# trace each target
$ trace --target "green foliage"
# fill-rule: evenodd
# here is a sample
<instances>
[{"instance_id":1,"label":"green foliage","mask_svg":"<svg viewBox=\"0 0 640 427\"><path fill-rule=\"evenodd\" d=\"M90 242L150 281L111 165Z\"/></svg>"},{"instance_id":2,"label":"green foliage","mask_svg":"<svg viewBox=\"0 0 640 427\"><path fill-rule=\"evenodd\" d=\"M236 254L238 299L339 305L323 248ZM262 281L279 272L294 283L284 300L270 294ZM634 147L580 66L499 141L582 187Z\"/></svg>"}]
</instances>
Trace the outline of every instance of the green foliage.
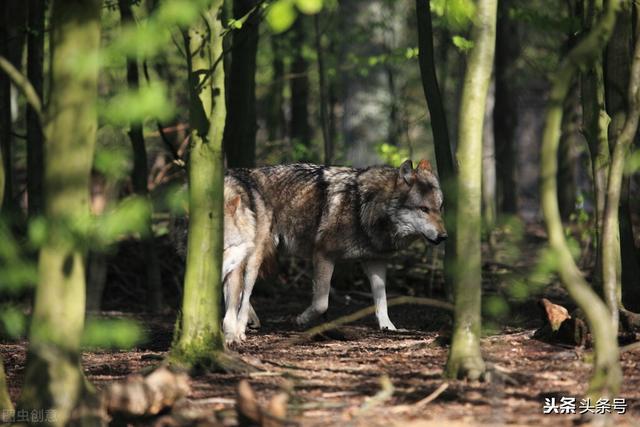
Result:
<instances>
[{"instance_id":1,"label":"green foliage","mask_svg":"<svg viewBox=\"0 0 640 427\"><path fill-rule=\"evenodd\" d=\"M289 29L294 22L297 16L299 11L305 14L317 14L322 10L323 4L323 0L276 0L267 8L266 19L271 29L274 33L281 33Z\"/></svg>"},{"instance_id":2,"label":"green foliage","mask_svg":"<svg viewBox=\"0 0 640 427\"><path fill-rule=\"evenodd\" d=\"M402 162L409 158L409 153L407 149L402 148L386 143L381 143L376 146L376 152L383 162L387 164L395 167L399 167Z\"/></svg>"},{"instance_id":3,"label":"green foliage","mask_svg":"<svg viewBox=\"0 0 640 427\"><path fill-rule=\"evenodd\" d=\"M16 307L11 305L5 304L0 309L0 336L7 337L13 339L17 339L25 334L27 326L27 319L23 312Z\"/></svg>"},{"instance_id":4,"label":"green foliage","mask_svg":"<svg viewBox=\"0 0 640 427\"><path fill-rule=\"evenodd\" d=\"M629 175L634 173L640 170L640 149L636 149L627 156L625 164L625 175Z\"/></svg>"},{"instance_id":5,"label":"green foliage","mask_svg":"<svg viewBox=\"0 0 640 427\"><path fill-rule=\"evenodd\" d=\"M14 238L6 223L3 220L0 224L0 293L14 294L19 292L27 286L32 286L38 280L37 268L34 262L28 259L23 252L23 248Z\"/></svg>"},{"instance_id":6,"label":"green foliage","mask_svg":"<svg viewBox=\"0 0 640 427\"><path fill-rule=\"evenodd\" d=\"M109 100L101 103L99 110L102 116L109 122L113 124L125 126L132 122L142 122L148 117L155 117L160 120L166 120L172 117L175 113L173 105L168 98L167 90L164 84L156 82L142 86L136 91L126 90L117 94Z\"/></svg>"},{"instance_id":7,"label":"green foliage","mask_svg":"<svg viewBox=\"0 0 640 427\"><path fill-rule=\"evenodd\" d=\"M475 17L475 12L476 8L475 3L471 0L431 0L431 11L437 16L444 18L445 24L447 27L455 31L462 31L466 30Z\"/></svg>"},{"instance_id":8,"label":"green foliage","mask_svg":"<svg viewBox=\"0 0 640 427\"><path fill-rule=\"evenodd\" d=\"M92 244L96 246L111 244L121 237L137 233L143 233L149 229L148 224L150 216L150 203L146 198L138 196L131 196L119 202L114 208L104 214L94 218L92 222L91 232Z\"/></svg>"},{"instance_id":9,"label":"green foliage","mask_svg":"<svg viewBox=\"0 0 640 427\"><path fill-rule=\"evenodd\" d=\"M472 49L474 45L473 41L466 38L462 36L456 35L452 37L452 41L455 46L461 51L466 53L468 51Z\"/></svg>"},{"instance_id":10,"label":"green foliage","mask_svg":"<svg viewBox=\"0 0 640 427\"><path fill-rule=\"evenodd\" d=\"M83 347L96 348L121 349L129 349L141 342L146 338L143 330L138 323L132 320L124 319L89 319L85 326L82 342Z\"/></svg>"}]
</instances>

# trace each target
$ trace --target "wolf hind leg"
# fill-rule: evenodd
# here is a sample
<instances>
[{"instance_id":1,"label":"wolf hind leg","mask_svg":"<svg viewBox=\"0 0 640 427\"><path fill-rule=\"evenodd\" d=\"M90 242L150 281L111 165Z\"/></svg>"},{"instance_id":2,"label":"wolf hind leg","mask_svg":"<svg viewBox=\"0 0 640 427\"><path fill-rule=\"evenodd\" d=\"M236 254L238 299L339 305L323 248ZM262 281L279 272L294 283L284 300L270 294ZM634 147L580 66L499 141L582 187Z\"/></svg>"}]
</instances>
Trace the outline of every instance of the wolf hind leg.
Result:
<instances>
[{"instance_id":1,"label":"wolf hind leg","mask_svg":"<svg viewBox=\"0 0 640 427\"><path fill-rule=\"evenodd\" d=\"M261 323L259 318L255 310L251 304L249 304L249 311L248 315L249 319L248 320L248 325L255 329L259 329L261 327Z\"/></svg>"},{"instance_id":2,"label":"wolf hind leg","mask_svg":"<svg viewBox=\"0 0 640 427\"><path fill-rule=\"evenodd\" d=\"M331 280L334 268L334 262L326 257L322 254L315 254L313 261L314 269L313 292L313 297L311 305L301 314L296 319L296 323L301 326L306 325L327 311L331 284Z\"/></svg>"},{"instance_id":3,"label":"wolf hind leg","mask_svg":"<svg viewBox=\"0 0 640 427\"><path fill-rule=\"evenodd\" d=\"M375 306L376 314L380 329L397 330L389 318L388 314L386 294L385 286L386 280L386 265L384 262L374 261L363 262L363 268L367 276L371 286Z\"/></svg>"},{"instance_id":4,"label":"wolf hind leg","mask_svg":"<svg viewBox=\"0 0 640 427\"><path fill-rule=\"evenodd\" d=\"M252 315L257 319L255 311L251 305L250 300L253 288L257 279L262 261L261 253L257 252L251 255L247 263L244 275L242 294L242 298L238 316L237 333L241 340L246 339L246 328L250 318Z\"/></svg>"},{"instance_id":5,"label":"wolf hind leg","mask_svg":"<svg viewBox=\"0 0 640 427\"><path fill-rule=\"evenodd\" d=\"M243 268L239 267L230 272L224 286L224 296L226 309L223 321L223 330L225 338L225 342L228 344L241 340L241 337L237 334L238 320L238 311L240 307L240 299L242 292L242 286Z\"/></svg>"}]
</instances>

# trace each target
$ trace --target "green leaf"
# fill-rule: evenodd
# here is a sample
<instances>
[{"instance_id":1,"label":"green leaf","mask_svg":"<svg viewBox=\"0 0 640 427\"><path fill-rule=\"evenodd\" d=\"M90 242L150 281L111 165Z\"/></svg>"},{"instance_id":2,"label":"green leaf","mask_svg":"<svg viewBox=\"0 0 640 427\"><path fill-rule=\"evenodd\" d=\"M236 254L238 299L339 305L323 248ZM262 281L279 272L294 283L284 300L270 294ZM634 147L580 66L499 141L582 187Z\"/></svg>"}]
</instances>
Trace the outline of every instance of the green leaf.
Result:
<instances>
[{"instance_id":1,"label":"green leaf","mask_svg":"<svg viewBox=\"0 0 640 427\"><path fill-rule=\"evenodd\" d=\"M291 0L278 0L268 8L266 15L266 20L274 33L280 33L289 29L295 20L297 15L295 8Z\"/></svg>"},{"instance_id":2,"label":"green leaf","mask_svg":"<svg viewBox=\"0 0 640 427\"><path fill-rule=\"evenodd\" d=\"M123 200L113 209L101 216L96 218L94 228L95 239L97 243L108 244L113 242L127 235L135 233L143 233L148 230L150 214L150 205L147 199L137 196L132 196Z\"/></svg>"},{"instance_id":3,"label":"green leaf","mask_svg":"<svg viewBox=\"0 0 640 427\"><path fill-rule=\"evenodd\" d=\"M85 327L82 342L83 346L95 348L128 349L143 341L144 337L144 333L141 327L135 321L124 319L89 319Z\"/></svg>"},{"instance_id":4,"label":"green leaf","mask_svg":"<svg viewBox=\"0 0 640 427\"><path fill-rule=\"evenodd\" d=\"M302 13L307 14L316 14L322 10L323 4L323 0L295 0L296 6Z\"/></svg>"},{"instance_id":5,"label":"green leaf","mask_svg":"<svg viewBox=\"0 0 640 427\"><path fill-rule=\"evenodd\" d=\"M457 35L452 37L453 44L457 47L460 51L465 52L473 48L474 44L472 40L469 40L461 36Z\"/></svg>"},{"instance_id":6,"label":"green leaf","mask_svg":"<svg viewBox=\"0 0 640 427\"><path fill-rule=\"evenodd\" d=\"M4 334L14 339L23 336L26 330L27 320L26 322L26 317L18 308L8 305L2 307L0 314L0 325Z\"/></svg>"},{"instance_id":7,"label":"green leaf","mask_svg":"<svg viewBox=\"0 0 640 427\"><path fill-rule=\"evenodd\" d=\"M105 103L101 103L101 112L103 117L113 124L124 125L128 125L129 123L142 122L149 117L155 117L162 121L171 118L174 113L174 109L173 104L169 101L166 86L159 82L155 82L148 85L143 86L136 91L125 91L116 95Z\"/></svg>"}]
</instances>

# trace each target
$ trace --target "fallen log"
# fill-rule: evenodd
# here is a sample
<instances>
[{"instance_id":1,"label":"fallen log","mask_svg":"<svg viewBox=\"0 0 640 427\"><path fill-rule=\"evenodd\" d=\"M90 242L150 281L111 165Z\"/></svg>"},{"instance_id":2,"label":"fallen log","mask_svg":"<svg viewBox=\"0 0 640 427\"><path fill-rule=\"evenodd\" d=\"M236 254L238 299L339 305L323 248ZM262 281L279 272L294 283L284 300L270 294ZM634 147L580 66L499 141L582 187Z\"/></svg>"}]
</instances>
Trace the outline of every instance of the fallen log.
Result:
<instances>
[{"instance_id":1,"label":"fallen log","mask_svg":"<svg viewBox=\"0 0 640 427\"><path fill-rule=\"evenodd\" d=\"M146 376L138 375L132 375L122 382L113 383L103 392L103 397L108 414L129 418L136 417L148 417L155 416L174 405L176 401L186 396L190 392L189 378L186 373L174 373L166 367L160 367Z\"/></svg>"}]
</instances>

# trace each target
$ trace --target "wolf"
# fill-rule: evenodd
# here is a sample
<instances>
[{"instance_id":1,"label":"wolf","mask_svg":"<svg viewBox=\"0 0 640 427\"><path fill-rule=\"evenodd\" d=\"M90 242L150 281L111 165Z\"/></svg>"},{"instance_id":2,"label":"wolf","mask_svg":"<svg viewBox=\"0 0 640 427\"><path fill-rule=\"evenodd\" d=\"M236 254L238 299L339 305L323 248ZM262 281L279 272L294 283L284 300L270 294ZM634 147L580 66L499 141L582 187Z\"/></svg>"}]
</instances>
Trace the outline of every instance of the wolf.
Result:
<instances>
[{"instance_id":1,"label":"wolf","mask_svg":"<svg viewBox=\"0 0 640 427\"><path fill-rule=\"evenodd\" d=\"M251 267L259 258L261 264L267 256L263 249L274 246L259 243L269 236L269 222L265 221L265 204L256 190L242 183L238 177L226 175L224 182L224 206L223 253L222 274L224 301L227 308L223 322L223 330L228 331L225 341L230 342L238 340L235 336L240 293L243 289L235 284L230 288L234 289L234 293L229 292L229 282L238 280L243 277L247 266ZM181 259L186 262L188 233L188 214L171 217L169 237ZM249 322L255 327L260 327L260 322L254 310L249 303L248 310ZM229 311L229 305L236 308ZM186 186L181 190L187 192ZM244 338L244 329L241 337ZM261 218L258 222L256 217Z\"/></svg>"},{"instance_id":2,"label":"wolf","mask_svg":"<svg viewBox=\"0 0 640 427\"><path fill-rule=\"evenodd\" d=\"M254 216L256 233L245 231L228 239L235 241L254 240L254 249L245 253L245 258L229 273L227 310L223 327L227 342L241 341L245 336L245 329L251 313L250 296L262 262L273 254L280 243L291 253L313 260L313 295L311 305L295 319L297 324L306 325L327 311L331 283L335 262L343 260L360 260L370 282L379 328L396 330L388 315L385 289L386 275L386 258L420 237L435 245L448 238L442 217L443 197L439 182L428 160L421 160L414 170L412 160L407 160L398 168L379 166L364 168L334 167L306 164L279 165L250 169L229 169L226 176L239 184L243 192L253 197L243 197L240 201Z\"/></svg>"},{"instance_id":3,"label":"wolf","mask_svg":"<svg viewBox=\"0 0 640 427\"><path fill-rule=\"evenodd\" d=\"M238 170L233 173L226 173L224 184L224 241L222 274L224 299L226 308L223 323L223 329L227 343L244 340L246 325L249 320L256 328L260 326L259 318L247 298L242 328L239 327L239 318L240 300L245 289L244 283L254 283L265 260L270 259L277 244L273 242L272 223L272 213L256 187L242 170Z\"/></svg>"}]
</instances>

